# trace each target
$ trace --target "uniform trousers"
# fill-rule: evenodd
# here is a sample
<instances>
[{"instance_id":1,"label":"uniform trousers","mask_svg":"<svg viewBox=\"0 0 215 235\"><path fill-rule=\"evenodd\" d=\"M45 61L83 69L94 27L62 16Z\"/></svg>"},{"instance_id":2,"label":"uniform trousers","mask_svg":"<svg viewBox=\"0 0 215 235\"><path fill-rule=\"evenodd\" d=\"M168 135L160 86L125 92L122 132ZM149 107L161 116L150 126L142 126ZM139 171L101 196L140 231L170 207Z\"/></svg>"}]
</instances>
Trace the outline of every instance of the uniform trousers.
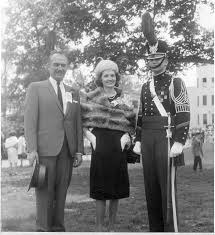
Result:
<instances>
[{"instance_id":1,"label":"uniform trousers","mask_svg":"<svg viewBox=\"0 0 215 235\"><path fill-rule=\"evenodd\" d=\"M64 210L66 198L67 191L69 184L71 180L73 165L73 158L71 158L68 145L66 135L64 141L62 148L60 152L57 156L40 156L39 159L40 163L45 165L47 168L47 175L46 184L43 188L35 189L36 195L36 223L38 231L65 231L64 220Z\"/></svg>"},{"instance_id":2,"label":"uniform trousers","mask_svg":"<svg viewBox=\"0 0 215 235\"><path fill-rule=\"evenodd\" d=\"M150 232L170 232L174 231L173 220L172 205L171 196L169 196L169 203L170 211L168 224L167 221L167 177L168 155L168 142L166 136L166 131L164 128L165 123L166 122L162 123L162 129L150 129L150 125L155 126L153 122L152 123L145 125L146 129L144 129L144 123L142 124L141 145L142 159L144 176L145 190L147 205ZM176 190L176 182L174 182L175 188ZM167 119L166 124L167 126ZM169 171L170 174L170 168Z\"/></svg>"}]
</instances>

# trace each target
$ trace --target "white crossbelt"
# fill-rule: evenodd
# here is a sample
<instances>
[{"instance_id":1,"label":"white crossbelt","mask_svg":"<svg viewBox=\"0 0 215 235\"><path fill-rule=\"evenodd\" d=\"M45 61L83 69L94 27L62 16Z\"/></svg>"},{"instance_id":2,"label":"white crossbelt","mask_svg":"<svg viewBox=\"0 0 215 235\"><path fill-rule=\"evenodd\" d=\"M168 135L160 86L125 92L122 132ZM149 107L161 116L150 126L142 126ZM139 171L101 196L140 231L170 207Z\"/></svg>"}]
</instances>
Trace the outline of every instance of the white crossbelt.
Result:
<instances>
[{"instance_id":1,"label":"white crossbelt","mask_svg":"<svg viewBox=\"0 0 215 235\"><path fill-rule=\"evenodd\" d=\"M162 116L167 117L168 115L162 104L159 99L155 91L154 82L154 77L152 77L150 83L150 91L153 98L153 100L158 110L161 115Z\"/></svg>"}]
</instances>

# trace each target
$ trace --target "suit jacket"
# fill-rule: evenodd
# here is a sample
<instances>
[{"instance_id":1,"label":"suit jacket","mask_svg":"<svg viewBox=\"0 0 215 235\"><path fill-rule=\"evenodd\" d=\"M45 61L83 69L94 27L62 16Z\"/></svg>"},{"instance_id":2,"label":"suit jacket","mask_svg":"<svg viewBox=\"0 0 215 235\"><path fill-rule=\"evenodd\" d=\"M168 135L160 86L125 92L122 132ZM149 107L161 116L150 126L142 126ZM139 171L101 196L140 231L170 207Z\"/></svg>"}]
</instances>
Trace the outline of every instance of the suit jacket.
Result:
<instances>
[{"instance_id":1,"label":"suit jacket","mask_svg":"<svg viewBox=\"0 0 215 235\"><path fill-rule=\"evenodd\" d=\"M30 152L34 150L38 152L39 156L56 156L60 151L62 147L64 140L65 135L66 135L68 142L70 153L72 157L77 152L83 153L83 134L81 118L80 102L79 93L71 87L65 85L65 92L71 92L72 96L72 103L67 101L67 107L66 112L64 115L62 107L54 90L49 80L44 81L31 83L27 91L25 103L24 123L25 129L25 134L27 149Z\"/></svg>"}]
</instances>

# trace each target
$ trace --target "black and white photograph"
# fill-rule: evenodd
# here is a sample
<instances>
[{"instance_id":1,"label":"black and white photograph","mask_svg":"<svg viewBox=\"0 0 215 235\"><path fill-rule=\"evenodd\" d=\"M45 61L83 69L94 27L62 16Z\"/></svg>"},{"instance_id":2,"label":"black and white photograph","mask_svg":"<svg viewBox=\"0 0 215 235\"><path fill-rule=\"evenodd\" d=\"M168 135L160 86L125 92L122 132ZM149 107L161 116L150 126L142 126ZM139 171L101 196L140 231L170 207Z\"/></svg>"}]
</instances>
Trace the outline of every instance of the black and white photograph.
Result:
<instances>
[{"instance_id":1,"label":"black and white photograph","mask_svg":"<svg viewBox=\"0 0 215 235\"><path fill-rule=\"evenodd\" d=\"M214 0L40 0L0 0L1 56L1 200L0 205L1 211L0 222L2 234L25 232L38 234L42 232L101 234L173 233L214 233L214 27Z\"/></svg>"}]
</instances>

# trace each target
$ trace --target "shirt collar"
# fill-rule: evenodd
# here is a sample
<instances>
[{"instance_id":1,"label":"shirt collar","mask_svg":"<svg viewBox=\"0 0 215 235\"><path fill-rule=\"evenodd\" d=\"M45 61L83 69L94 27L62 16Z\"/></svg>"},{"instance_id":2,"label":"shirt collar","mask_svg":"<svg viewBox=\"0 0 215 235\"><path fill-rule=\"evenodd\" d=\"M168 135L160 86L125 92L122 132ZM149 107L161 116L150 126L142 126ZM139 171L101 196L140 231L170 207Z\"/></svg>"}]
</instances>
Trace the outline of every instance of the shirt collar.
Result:
<instances>
[{"instance_id":1,"label":"shirt collar","mask_svg":"<svg viewBox=\"0 0 215 235\"><path fill-rule=\"evenodd\" d=\"M50 82L56 86L57 86L57 81L53 78L50 76L49 78ZM63 85L63 81L61 81L60 84L61 87Z\"/></svg>"},{"instance_id":2,"label":"shirt collar","mask_svg":"<svg viewBox=\"0 0 215 235\"><path fill-rule=\"evenodd\" d=\"M57 88L57 81L51 77L49 77L49 80L56 91ZM63 92L65 91L65 89L63 81L60 82L60 87Z\"/></svg>"}]
</instances>

